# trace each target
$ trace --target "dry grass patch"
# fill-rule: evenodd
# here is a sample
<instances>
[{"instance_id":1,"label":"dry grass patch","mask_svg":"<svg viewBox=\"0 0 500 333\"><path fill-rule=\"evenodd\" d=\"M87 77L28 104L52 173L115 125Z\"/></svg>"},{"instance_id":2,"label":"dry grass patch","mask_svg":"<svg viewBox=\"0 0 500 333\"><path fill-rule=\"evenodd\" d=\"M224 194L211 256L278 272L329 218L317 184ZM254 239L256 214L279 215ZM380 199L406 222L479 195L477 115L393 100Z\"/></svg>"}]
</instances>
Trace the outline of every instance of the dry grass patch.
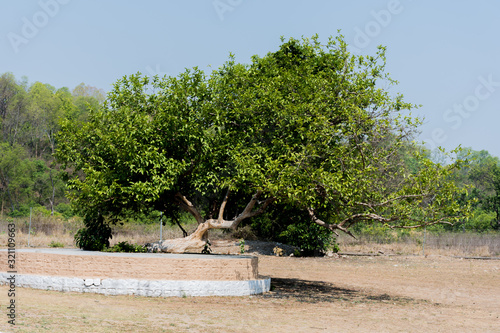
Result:
<instances>
[{"instance_id":1,"label":"dry grass patch","mask_svg":"<svg viewBox=\"0 0 500 333\"><path fill-rule=\"evenodd\" d=\"M491 332L498 331L500 300L496 295L500 295L500 262L492 260L486 261L475 261L438 257L390 257L300 258L261 256L259 266L261 273L272 277L274 290L270 293L258 296L236 297L218 297L154 298L127 296L107 296L92 294L64 293L24 288L18 288L18 326L14 332L55 332L230 332L399 332ZM0 331L5 332L13 331L4 320L0 322ZM0 295L6 295L7 289L4 285L0 289Z\"/></svg>"},{"instance_id":2,"label":"dry grass patch","mask_svg":"<svg viewBox=\"0 0 500 333\"><path fill-rule=\"evenodd\" d=\"M401 237L383 238L370 235L361 234L355 239L345 234L341 234L338 240L341 252L369 253L374 254L380 253L384 254L419 255L438 255L461 256L480 256L489 257L500 256L500 233L496 232L491 233L449 232L436 233L426 232L424 237L424 231L413 231L410 235Z\"/></svg>"}]
</instances>

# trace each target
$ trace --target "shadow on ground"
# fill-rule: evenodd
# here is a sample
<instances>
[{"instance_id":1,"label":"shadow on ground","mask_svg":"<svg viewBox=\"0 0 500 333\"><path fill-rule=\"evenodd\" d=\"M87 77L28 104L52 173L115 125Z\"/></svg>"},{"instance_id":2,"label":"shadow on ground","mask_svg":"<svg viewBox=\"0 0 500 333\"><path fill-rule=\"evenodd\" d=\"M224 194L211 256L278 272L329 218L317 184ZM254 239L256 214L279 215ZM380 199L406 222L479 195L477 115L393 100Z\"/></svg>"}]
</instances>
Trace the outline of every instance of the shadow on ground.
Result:
<instances>
[{"instance_id":1,"label":"shadow on ground","mask_svg":"<svg viewBox=\"0 0 500 333\"><path fill-rule=\"evenodd\" d=\"M254 241L245 241L245 244L248 245L248 253L264 255L275 255L275 248L281 249L281 256L287 256L293 253L297 248L293 246L276 242Z\"/></svg>"},{"instance_id":2,"label":"shadow on ground","mask_svg":"<svg viewBox=\"0 0 500 333\"><path fill-rule=\"evenodd\" d=\"M333 284L319 281L312 281L289 278L271 278L271 291L259 296L263 298L292 299L301 302L311 303L330 302L336 302L343 301L357 303L411 303L417 302L411 298L391 296L387 294L368 294L357 290L335 287Z\"/></svg>"}]
</instances>

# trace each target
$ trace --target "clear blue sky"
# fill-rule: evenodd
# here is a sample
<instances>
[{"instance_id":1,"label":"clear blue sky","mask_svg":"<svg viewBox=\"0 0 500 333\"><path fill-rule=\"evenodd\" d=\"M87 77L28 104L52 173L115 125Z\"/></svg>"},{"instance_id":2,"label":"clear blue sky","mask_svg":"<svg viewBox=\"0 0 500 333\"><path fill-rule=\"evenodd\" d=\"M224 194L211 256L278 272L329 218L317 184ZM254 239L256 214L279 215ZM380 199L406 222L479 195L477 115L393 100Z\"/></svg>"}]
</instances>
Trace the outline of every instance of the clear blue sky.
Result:
<instances>
[{"instance_id":1,"label":"clear blue sky","mask_svg":"<svg viewBox=\"0 0 500 333\"><path fill-rule=\"evenodd\" d=\"M486 149L493 155L500 156L500 44L498 35L500 31L500 1L416 0L301 1L293 0L171 0L132 1L128 0L58 0L22 1L0 0L0 73L11 72L18 78L26 75L30 82L41 81L59 88L65 86L71 89L82 82L109 91L113 83L122 76L134 73L175 75L187 68L195 66L205 69L218 67L227 59L229 52L234 53L238 61L249 62L250 56L276 50L281 37L309 37L317 33L323 41L341 29L353 51L362 54L373 54L377 45L388 46L388 70L401 84L393 90L403 93L408 101L424 105L414 114L426 118L419 139L429 142L429 148L438 144L450 150L460 144L478 150Z\"/></svg>"}]
</instances>

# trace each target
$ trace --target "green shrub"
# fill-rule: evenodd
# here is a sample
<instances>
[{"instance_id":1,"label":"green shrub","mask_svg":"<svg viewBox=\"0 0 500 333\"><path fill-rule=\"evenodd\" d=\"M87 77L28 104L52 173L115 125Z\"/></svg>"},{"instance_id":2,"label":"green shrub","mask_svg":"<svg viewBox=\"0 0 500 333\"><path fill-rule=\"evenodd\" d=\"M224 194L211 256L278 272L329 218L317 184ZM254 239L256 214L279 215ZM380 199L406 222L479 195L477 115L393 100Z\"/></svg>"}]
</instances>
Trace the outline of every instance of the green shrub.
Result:
<instances>
[{"instance_id":1,"label":"green shrub","mask_svg":"<svg viewBox=\"0 0 500 333\"><path fill-rule=\"evenodd\" d=\"M287 226L286 230L280 233L279 238L280 236L282 242L291 245L299 247L301 250L303 255L315 255L326 252L330 247L332 239L331 231L328 230L312 222L301 223L291 224Z\"/></svg>"},{"instance_id":2,"label":"green shrub","mask_svg":"<svg viewBox=\"0 0 500 333\"><path fill-rule=\"evenodd\" d=\"M311 221L309 214L305 211L289 205L274 205L265 213L252 219L252 229L259 238L275 241L295 246L301 249L303 255L315 255L327 252L331 248L333 239L331 231L316 224Z\"/></svg>"},{"instance_id":3,"label":"green shrub","mask_svg":"<svg viewBox=\"0 0 500 333\"><path fill-rule=\"evenodd\" d=\"M11 212L7 215L10 217L29 217L30 211L30 206L26 204L23 204L18 206L17 209L12 212Z\"/></svg>"},{"instance_id":4,"label":"green shrub","mask_svg":"<svg viewBox=\"0 0 500 333\"><path fill-rule=\"evenodd\" d=\"M74 213L70 204L64 203L60 203L55 207L55 211L61 214L65 219L69 219L69 218L74 216Z\"/></svg>"},{"instance_id":5,"label":"green shrub","mask_svg":"<svg viewBox=\"0 0 500 333\"><path fill-rule=\"evenodd\" d=\"M203 254L211 254L212 250L210 246L211 246L211 244L209 240L207 239L206 243L205 243L204 247L201 252Z\"/></svg>"},{"instance_id":6,"label":"green shrub","mask_svg":"<svg viewBox=\"0 0 500 333\"><path fill-rule=\"evenodd\" d=\"M51 211L46 208L42 206L37 206L32 208L32 216L37 217L42 217L47 218L51 216Z\"/></svg>"},{"instance_id":7,"label":"green shrub","mask_svg":"<svg viewBox=\"0 0 500 333\"><path fill-rule=\"evenodd\" d=\"M59 242L52 241L49 245L50 247L57 248L63 248L64 246L65 245Z\"/></svg>"},{"instance_id":8,"label":"green shrub","mask_svg":"<svg viewBox=\"0 0 500 333\"><path fill-rule=\"evenodd\" d=\"M340 250L340 248L337 242L336 238L334 238L331 246L331 249L333 253L338 253Z\"/></svg>"},{"instance_id":9,"label":"green shrub","mask_svg":"<svg viewBox=\"0 0 500 333\"><path fill-rule=\"evenodd\" d=\"M245 241L243 238L239 240L240 252L240 254L244 254L245 250Z\"/></svg>"},{"instance_id":10,"label":"green shrub","mask_svg":"<svg viewBox=\"0 0 500 333\"><path fill-rule=\"evenodd\" d=\"M480 209L476 209L473 216L466 221L450 226L446 227L448 231L459 231L466 232L464 231L479 232L486 232L495 230L496 220L496 212L488 211Z\"/></svg>"},{"instance_id":11,"label":"green shrub","mask_svg":"<svg viewBox=\"0 0 500 333\"><path fill-rule=\"evenodd\" d=\"M147 248L145 246L133 244L129 244L126 240L125 242L120 242L111 247L108 248L103 250L105 252L114 252L141 253L147 252Z\"/></svg>"},{"instance_id":12,"label":"green shrub","mask_svg":"<svg viewBox=\"0 0 500 333\"><path fill-rule=\"evenodd\" d=\"M464 229L466 230L483 232L485 231L492 230L493 228L493 223L496 219L496 213L494 212L480 212L475 216L470 219L464 225Z\"/></svg>"},{"instance_id":13,"label":"green shrub","mask_svg":"<svg viewBox=\"0 0 500 333\"><path fill-rule=\"evenodd\" d=\"M112 232L110 227L101 214L92 212L87 214L84 218L84 223L85 227L78 230L75 236L76 245L80 248L84 250L93 251L100 251L110 246L109 239L112 238Z\"/></svg>"}]
</instances>

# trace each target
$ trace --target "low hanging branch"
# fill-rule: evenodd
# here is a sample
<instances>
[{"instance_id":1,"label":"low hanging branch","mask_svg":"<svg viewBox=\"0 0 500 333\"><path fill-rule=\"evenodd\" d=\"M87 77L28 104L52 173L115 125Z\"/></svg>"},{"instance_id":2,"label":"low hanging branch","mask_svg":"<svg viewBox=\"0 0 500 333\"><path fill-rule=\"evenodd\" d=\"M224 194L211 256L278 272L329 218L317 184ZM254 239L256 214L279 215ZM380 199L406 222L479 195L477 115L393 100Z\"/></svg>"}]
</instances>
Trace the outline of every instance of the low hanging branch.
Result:
<instances>
[{"instance_id":1,"label":"low hanging branch","mask_svg":"<svg viewBox=\"0 0 500 333\"><path fill-rule=\"evenodd\" d=\"M176 201L179 206L186 211L193 215L196 220L199 224L203 223L203 218L194 205L184 196L180 193L177 193L175 196Z\"/></svg>"},{"instance_id":2,"label":"low hanging branch","mask_svg":"<svg viewBox=\"0 0 500 333\"><path fill-rule=\"evenodd\" d=\"M450 219L458 218L462 216L447 216L436 220L428 221L424 221L407 218L405 219L420 223L419 224L413 225L388 225L389 228L394 229L413 229L420 228L425 226L429 226L437 224L443 224L454 225L454 223L447 221Z\"/></svg>"},{"instance_id":3,"label":"low hanging branch","mask_svg":"<svg viewBox=\"0 0 500 333\"><path fill-rule=\"evenodd\" d=\"M330 230L336 235L339 236L336 230L340 230L344 232L352 237L356 239L356 237L346 228L342 226L342 222L341 224L333 224L325 222L319 219L311 208L307 208L309 214L312 221L317 224Z\"/></svg>"},{"instance_id":4,"label":"low hanging branch","mask_svg":"<svg viewBox=\"0 0 500 333\"><path fill-rule=\"evenodd\" d=\"M386 224L389 229L414 229L437 224L446 224L453 225L454 223L448 221L448 220L460 218L462 216L446 216L434 220L424 221L408 217L400 216L392 216L387 218L374 213L358 214L353 215L345 219L341 222L337 224L333 224L325 222L318 218L317 217L312 209L308 208L309 214L313 222L334 232L338 236L335 230L340 230L356 239L356 237L347 229L351 226L358 222L365 221L377 221ZM388 223L405 220L415 222L418 224L410 225L398 225L390 224Z\"/></svg>"},{"instance_id":5,"label":"low hanging branch","mask_svg":"<svg viewBox=\"0 0 500 333\"><path fill-rule=\"evenodd\" d=\"M255 206L258 202L258 198L262 195L262 191L259 190L252 198L247 205L241 214L240 214L233 220L225 220L222 218L225 205L226 205L228 193L220 207L219 216L218 220L210 219L206 221L214 228L236 229L239 224L245 219L258 215L264 212L265 210L275 199L274 197L269 198L263 201L259 209L253 210Z\"/></svg>"}]
</instances>

